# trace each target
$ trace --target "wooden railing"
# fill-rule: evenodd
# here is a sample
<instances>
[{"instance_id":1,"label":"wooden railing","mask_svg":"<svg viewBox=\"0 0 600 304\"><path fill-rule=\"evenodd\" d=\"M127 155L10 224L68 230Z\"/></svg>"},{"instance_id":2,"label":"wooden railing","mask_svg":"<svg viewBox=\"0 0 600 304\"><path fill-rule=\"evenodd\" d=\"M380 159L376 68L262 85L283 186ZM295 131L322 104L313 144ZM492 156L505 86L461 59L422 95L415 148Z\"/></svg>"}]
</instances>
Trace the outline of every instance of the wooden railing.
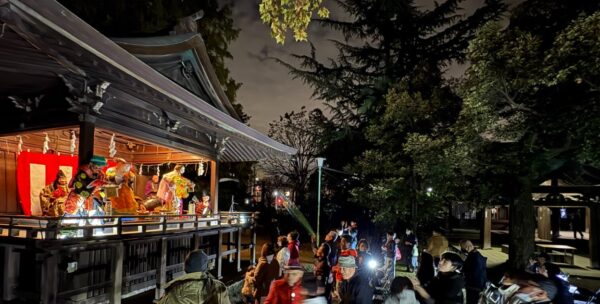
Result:
<instances>
[{"instance_id":1,"label":"wooden railing","mask_svg":"<svg viewBox=\"0 0 600 304\"><path fill-rule=\"evenodd\" d=\"M240 226L244 227L252 225L256 218L256 214L248 212L223 212L211 217L204 217L197 215L131 215L76 217L48 217L13 215L0 215L0 240L4 237L44 240L77 239L121 238L128 236L138 236L158 234L180 233L184 231L191 231L223 227Z\"/></svg>"},{"instance_id":2,"label":"wooden railing","mask_svg":"<svg viewBox=\"0 0 600 304\"><path fill-rule=\"evenodd\" d=\"M154 289L156 298L161 298L166 283L184 273L184 259L190 251L200 248L206 251L213 266L212 271L215 276L221 277L223 258L229 256L230 261L237 260L237 270L240 271L241 250L250 249L251 262L255 261L255 250L256 236L253 228L258 214L241 212L224 212L212 217L202 217L194 215L148 215L57 218L10 215L0 215L0 252L5 266L2 281L2 300L7 301L19 298L44 303L59 303L65 301L76 303L105 302L120 303L120 299ZM249 243L242 243L242 230L251 228L251 239Z\"/></svg>"}]
</instances>

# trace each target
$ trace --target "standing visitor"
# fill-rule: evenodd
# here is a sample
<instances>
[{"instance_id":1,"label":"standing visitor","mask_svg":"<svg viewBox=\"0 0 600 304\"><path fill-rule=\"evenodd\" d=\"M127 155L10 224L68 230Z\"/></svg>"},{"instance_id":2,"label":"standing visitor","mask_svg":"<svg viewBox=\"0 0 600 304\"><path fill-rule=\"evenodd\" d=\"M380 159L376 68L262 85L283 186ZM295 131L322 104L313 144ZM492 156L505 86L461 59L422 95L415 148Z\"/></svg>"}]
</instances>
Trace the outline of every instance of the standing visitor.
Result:
<instances>
[{"instance_id":1,"label":"standing visitor","mask_svg":"<svg viewBox=\"0 0 600 304\"><path fill-rule=\"evenodd\" d=\"M329 252L330 252L328 257L330 265L335 265L337 262L337 257L338 253L337 251L338 245L337 243L338 235L336 230L331 230L326 234L324 238L324 242L319 245L327 245L329 248ZM318 247L316 241L316 237L313 233L311 236L311 247L314 255L318 254L317 253Z\"/></svg>"},{"instance_id":2,"label":"standing visitor","mask_svg":"<svg viewBox=\"0 0 600 304\"><path fill-rule=\"evenodd\" d=\"M194 250L187 255L184 265L184 269L186 274L175 279L168 283L165 288L165 295L159 300L158 304L173 304L194 303L217 304L229 304L230 302L226 285L213 277L208 271L208 257L202 250Z\"/></svg>"},{"instance_id":3,"label":"standing visitor","mask_svg":"<svg viewBox=\"0 0 600 304\"><path fill-rule=\"evenodd\" d=\"M372 304L373 290L370 286L367 277L362 270L358 269L355 258L351 256L342 256L338 259L338 263L343 279L337 293L341 304Z\"/></svg>"},{"instance_id":4,"label":"standing visitor","mask_svg":"<svg viewBox=\"0 0 600 304\"><path fill-rule=\"evenodd\" d=\"M391 282L395 276L395 267L396 245L394 240L395 238L395 233L392 231L388 231L386 234L386 241L382 247L382 252L384 255L384 265L380 270L384 273L385 279L389 282Z\"/></svg>"},{"instance_id":5,"label":"standing visitor","mask_svg":"<svg viewBox=\"0 0 600 304\"><path fill-rule=\"evenodd\" d=\"M420 304L416 298L412 283L409 278L402 276L394 278L391 284L390 291L390 296L385 300L384 304Z\"/></svg>"},{"instance_id":6,"label":"standing visitor","mask_svg":"<svg viewBox=\"0 0 600 304\"><path fill-rule=\"evenodd\" d=\"M411 229L406 229L404 235L402 239L401 249L401 253L407 272L412 272L416 269L412 267L412 263L413 249L415 247L417 239L415 235L413 234Z\"/></svg>"},{"instance_id":7,"label":"standing visitor","mask_svg":"<svg viewBox=\"0 0 600 304\"><path fill-rule=\"evenodd\" d=\"M411 264L413 271L416 271L419 265L418 266L419 253L418 244L416 241L415 244L412 249L412 255Z\"/></svg>"},{"instance_id":8,"label":"standing visitor","mask_svg":"<svg viewBox=\"0 0 600 304\"><path fill-rule=\"evenodd\" d=\"M366 239L361 239L358 243L358 251L357 262L358 266L361 270L368 266L367 265L368 261L370 261L372 257L369 251L369 245Z\"/></svg>"},{"instance_id":9,"label":"standing visitor","mask_svg":"<svg viewBox=\"0 0 600 304\"><path fill-rule=\"evenodd\" d=\"M286 236L279 236L277 240L277 244L278 248L280 248L277 254L276 258L278 262L280 267L279 275L280 277L283 273L284 267L288 264L290 257L290 252L288 246L288 240Z\"/></svg>"},{"instance_id":10,"label":"standing visitor","mask_svg":"<svg viewBox=\"0 0 600 304\"><path fill-rule=\"evenodd\" d=\"M253 304L254 300L253 296L255 287L255 271L256 267L254 265L250 265L252 266L249 266L245 274L244 282L241 293L242 293L243 298L243 302L246 304Z\"/></svg>"},{"instance_id":11,"label":"standing visitor","mask_svg":"<svg viewBox=\"0 0 600 304\"><path fill-rule=\"evenodd\" d=\"M279 266L278 262L274 258L274 249L272 243L265 243L261 249L261 256L258 261L255 271L255 285L254 298L256 304L262 303L260 299L268 294L271 282L277 278L279 274Z\"/></svg>"},{"instance_id":12,"label":"standing visitor","mask_svg":"<svg viewBox=\"0 0 600 304\"><path fill-rule=\"evenodd\" d=\"M437 267L442 253L448 250L448 241L446 237L442 235L440 229L434 229L431 237L428 242L427 247L427 251L433 256L434 262L435 267Z\"/></svg>"},{"instance_id":13,"label":"standing visitor","mask_svg":"<svg viewBox=\"0 0 600 304\"><path fill-rule=\"evenodd\" d=\"M574 238L577 239L577 233L579 233L581 239L584 239L583 230L584 232L585 222L582 217L580 209L578 209L573 215L572 222L572 226Z\"/></svg>"},{"instance_id":14,"label":"standing visitor","mask_svg":"<svg viewBox=\"0 0 600 304\"><path fill-rule=\"evenodd\" d=\"M357 249L358 241L358 227L357 222L353 220L353 221L350 222L350 226L348 228L348 235L350 235L351 239L350 248L355 250Z\"/></svg>"},{"instance_id":15,"label":"standing visitor","mask_svg":"<svg viewBox=\"0 0 600 304\"><path fill-rule=\"evenodd\" d=\"M336 283L335 289L338 290L343 278L339 264L339 259L342 257L347 257L349 256L355 259L358 255L358 252L356 250L349 248L350 244L350 235L343 235L340 239L340 248L338 256L338 263L332 267L332 271L335 278L335 285Z\"/></svg>"},{"instance_id":16,"label":"standing visitor","mask_svg":"<svg viewBox=\"0 0 600 304\"><path fill-rule=\"evenodd\" d=\"M318 249L315 258L314 271L314 275L316 279L317 290L315 294L321 295L325 297L328 303L331 303L331 293L332 289L333 279L331 272L331 266L329 263L328 257L330 253L330 248L327 244L323 243Z\"/></svg>"},{"instance_id":17,"label":"standing visitor","mask_svg":"<svg viewBox=\"0 0 600 304\"><path fill-rule=\"evenodd\" d=\"M290 257L287 263L291 263L300 265L300 251L299 234L297 231L293 231L289 233L287 237L288 241L288 248L290 253Z\"/></svg>"},{"instance_id":18,"label":"standing visitor","mask_svg":"<svg viewBox=\"0 0 600 304\"><path fill-rule=\"evenodd\" d=\"M464 279L460 271L464 262L458 254L451 252L446 252L441 255L438 270L438 274L433 279L427 288L423 287L418 279L412 279L414 289L423 299L428 304L438 303L455 304L463 304L463 297Z\"/></svg>"},{"instance_id":19,"label":"standing visitor","mask_svg":"<svg viewBox=\"0 0 600 304\"><path fill-rule=\"evenodd\" d=\"M434 277L435 275L434 261L432 255L425 251L421 252L419 265L416 276L420 282L422 286L426 288Z\"/></svg>"},{"instance_id":20,"label":"standing visitor","mask_svg":"<svg viewBox=\"0 0 600 304\"><path fill-rule=\"evenodd\" d=\"M304 271L300 264L290 263L284 270L284 276L282 279L276 280L270 286L267 298L265 299L264 304L301 304L303 301L303 293L301 283Z\"/></svg>"},{"instance_id":21,"label":"standing visitor","mask_svg":"<svg viewBox=\"0 0 600 304\"><path fill-rule=\"evenodd\" d=\"M466 304L477 304L480 294L485 288L487 280L487 275L486 258L481 255L478 250L477 251L470 240L462 240L460 243L461 251L467 254L462 271L465 277L466 299Z\"/></svg>"}]
</instances>

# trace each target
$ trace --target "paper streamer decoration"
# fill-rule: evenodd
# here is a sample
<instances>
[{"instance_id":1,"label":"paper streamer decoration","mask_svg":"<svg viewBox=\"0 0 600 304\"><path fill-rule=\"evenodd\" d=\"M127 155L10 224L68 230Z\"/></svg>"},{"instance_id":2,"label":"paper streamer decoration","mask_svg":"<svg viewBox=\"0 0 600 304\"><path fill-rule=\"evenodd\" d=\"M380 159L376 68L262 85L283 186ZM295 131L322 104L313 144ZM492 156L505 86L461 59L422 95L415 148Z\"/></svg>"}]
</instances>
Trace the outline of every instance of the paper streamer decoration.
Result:
<instances>
[{"instance_id":1,"label":"paper streamer decoration","mask_svg":"<svg viewBox=\"0 0 600 304\"><path fill-rule=\"evenodd\" d=\"M22 136L17 136L18 140L19 138L17 149L17 156L22 152L22 148L23 144Z\"/></svg>"},{"instance_id":2,"label":"paper streamer decoration","mask_svg":"<svg viewBox=\"0 0 600 304\"><path fill-rule=\"evenodd\" d=\"M43 150L42 148L43 154L46 154L49 149L49 144L50 140L48 134L49 133L44 133L45 135L45 137L43 145Z\"/></svg>"},{"instance_id":3,"label":"paper streamer decoration","mask_svg":"<svg viewBox=\"0 0 600 304\"><path fill-rule=\"evenodd\" d=\"M204 173L205 172L204 165L202 162L199 162L198 167L198 173L197 171L198 176L202 176Z\"/></svg>"},{"instance_id":4,"label":"paper streamer decoration","mask_svg":"<svg viewBox=\"0 0 600 304\"><path fill-rule=\"evenodd\" d=\"M115 156L117 151L116 149L115 138L115 134L112 134L111 139L109 145L109 155L111 158Z\"/></svg>"},{"instance_id":5,"label":"paper streamer decoration","mask_svg":"<svg viewBox=\"0 0 600 304\"><path fill-rule=\"evenodd\" d=\"M70 143L70 150L71 156L73 156L75 152L76 146L76 138L75 131L71 130Z\"/></svg>"}]
</instances>

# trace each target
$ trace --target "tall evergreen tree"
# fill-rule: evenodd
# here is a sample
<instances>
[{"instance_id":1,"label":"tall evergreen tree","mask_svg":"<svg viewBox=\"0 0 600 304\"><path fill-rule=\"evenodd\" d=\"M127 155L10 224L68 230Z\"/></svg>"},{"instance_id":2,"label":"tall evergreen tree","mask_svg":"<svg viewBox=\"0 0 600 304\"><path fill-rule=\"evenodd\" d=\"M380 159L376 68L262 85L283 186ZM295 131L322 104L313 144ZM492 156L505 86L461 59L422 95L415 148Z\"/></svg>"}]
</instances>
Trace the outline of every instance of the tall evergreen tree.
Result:
<instances>
[{"instance_id":1,"label":"tall evergreen tree","mask_svg":"<svg viewBox=\"0 0 600 304\"><path fill-rule=\"evenodd\" d=\"M430 10L419 8L412 0L338 0L338 4L350 15L352 21L320 20L321 24L341 32L346 39L334 42L338 50L338 57L325 62L318 61L315 46L310 55L294 55L300 62L299 68L289 65L292 75L303 80L313 88L315 97L324 101L333 115L325 136L329 143L324 152L330 166L340 168L350 164L346 169L361 173L361 179L354 191L355 199L371 206L376 203L385 208L372 216L382 223L389 223L396 215L398 210L410 210L410 203L421 198L419 194L424 186L415 175L414 162L403 146L412 133L427 134L451 121L458 114L459 100L443 84L443 69L453 62L463 62L467 45L479 27L488 21L497 19L506 7L500 0L489 0L470 16L460 15L461 0L448 0ZM443 108L434 109L435 105Z\"/></svg>"}]
</instances>

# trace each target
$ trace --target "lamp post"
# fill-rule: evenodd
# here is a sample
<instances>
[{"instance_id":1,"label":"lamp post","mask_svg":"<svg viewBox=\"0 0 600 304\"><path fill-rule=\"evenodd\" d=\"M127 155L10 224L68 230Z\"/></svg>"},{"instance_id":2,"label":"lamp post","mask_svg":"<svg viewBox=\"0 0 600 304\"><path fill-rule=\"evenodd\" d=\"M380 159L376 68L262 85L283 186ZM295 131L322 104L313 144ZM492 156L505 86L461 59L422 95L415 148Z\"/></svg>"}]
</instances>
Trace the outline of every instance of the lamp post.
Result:
<instances>
[{"instance_id":1,"label":"lamp post","mask_svg":"<svg viewBox=\"0 0 600 304\"><path fill-rule=\"evenodd\" d=\"M316 158L316 159L318 167L318 195L317 199L318 203L317 209L318 207L317 214L317 231L316 233L317 247L320 243L320 215L321 187L321 172L323 164L325 158L321 157Z\"/></svg>"}]
</instances>

